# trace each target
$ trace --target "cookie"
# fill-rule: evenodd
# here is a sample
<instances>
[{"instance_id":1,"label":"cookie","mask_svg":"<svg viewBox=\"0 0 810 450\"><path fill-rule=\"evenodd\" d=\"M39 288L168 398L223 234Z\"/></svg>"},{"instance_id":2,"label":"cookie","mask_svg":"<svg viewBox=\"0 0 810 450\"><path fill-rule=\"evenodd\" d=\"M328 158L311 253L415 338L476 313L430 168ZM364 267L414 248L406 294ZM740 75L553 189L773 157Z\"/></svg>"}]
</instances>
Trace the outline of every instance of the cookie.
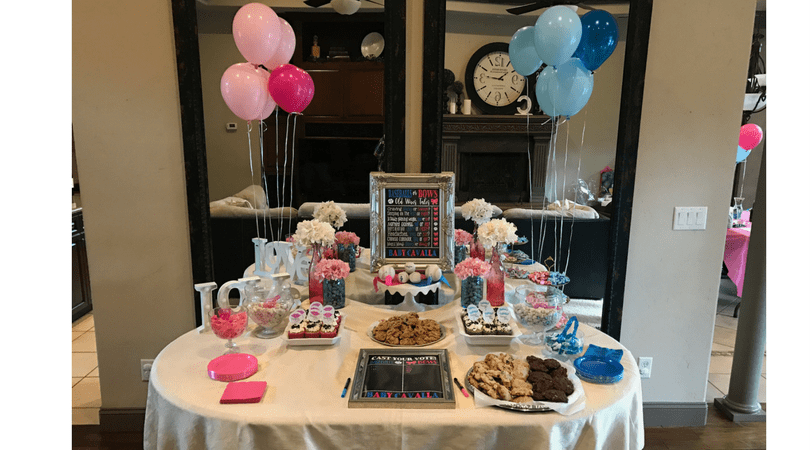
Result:
<instances>
[{"instance_id":1,"label":"cookie","mask_svg":"<svg viewBox=\"0 0 810 450\"><path fill-rule=\"evenodd\" d=\"M563 391L567 395L571 395L574 391L574 386L570 379L566 378L553 378L553 389Z\"/></svg>"},{"instance_id":2,"label":"cookie","mask_svg":"<svg viewBox=\"0 0 810 450\"><path fill-rule=\"evenodd\" d=\"M567 369L564 367L560 367L549 372L553 379L554 378L567 378Z\"/></svg>"},{"instance_id":3,"label":"cookie","mask_svg":"<svg viewBox=\"0 0 810 450\"><path fill-rule=\"evenodd\" d=\"M550 389L543 392L542 394L545 401L556 402L560 402L567 403L567 398L566 394L562 391L554 389Z\"/></svg>"},{"instance_id":4,"label":"cookie","mask_svg":"<svg viewBox=\"0 0 810 450\"><path fill-rule=\"evenodd\" d=\"M551 358L543 360L543 365L544 363L545 367L551 370L557 369L561 367L560 362L554 359Z\"/></svg>"},{"instance_id":5,"label":"cookie","mask_svg":"<svg viewBox=\"0 0 810 450\"><path fill-rule=\"evenodd\" d=\"M536 371L531 371L526 380L526 381L533 384L541 380L547 380L548 384L552 382L552 376L548 373Z\"/></svg>"}]
</instances>

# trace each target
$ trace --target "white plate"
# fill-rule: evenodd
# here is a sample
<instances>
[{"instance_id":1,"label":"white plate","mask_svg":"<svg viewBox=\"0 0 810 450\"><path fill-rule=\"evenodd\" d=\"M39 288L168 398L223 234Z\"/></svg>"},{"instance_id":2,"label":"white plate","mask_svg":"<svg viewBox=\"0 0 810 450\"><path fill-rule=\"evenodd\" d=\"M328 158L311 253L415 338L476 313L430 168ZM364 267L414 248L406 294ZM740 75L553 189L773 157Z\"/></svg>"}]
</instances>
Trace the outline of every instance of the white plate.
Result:
<instances>
[{"instance_id":1,"label":"white plate","mask_svg":"<svg viewBox=\"0 0 810 450\"><path fill-rule=\"evenodd\" d=\"M366 35L361 44L361 53L366 58L377 58L383 51L385 43L382 35L376 32L373 32Z\"/></svg>"},{"instance_id":2,"label":"white plate","mask_svg":"<svg viewBox=\"0 0 810 450\"><path fill-rule=\"evenodd\" d=\"M461 317L461 313L457 313L456 316L457 322L459 329L459 334L463 336L469 345L493 346L494 345L510 345L512 339L516 337L517 325L511 317L511 313L509 324L512 329L512 335L473 335L467 334Z\"/></svg>"},{"instance_id":3,"label":"white plate","mask_svg":"<svg viewBox=\"0 0 810 450\"><path fill-rule=\"evenodd\" d=\"M287 342L287 346L330 346L336 344L341 338L345 324L346 315L342 313L341 323L338 329L337 335L333 338L296 338L290 339L288 335L291 325L290 324L286 327L282 336L282 339Z\"/></svg>"},{"instance_id":4,"label":"white plate","mask_svg":"<svg viewBox=\"0 0 810 450\"><path fill-rule=\"evenodd\" d=\"M441 335L439 339L435 341L426 344L418 345L398 345L390 344L378 340L373 337L373 330L382 320L374 322L368 329L367 332L367 336L373 341L382 345L393 347L423 347L432 345L437 343L443 340L447 335L446 328L439 322Z\"/></svg>"}]
</instances>

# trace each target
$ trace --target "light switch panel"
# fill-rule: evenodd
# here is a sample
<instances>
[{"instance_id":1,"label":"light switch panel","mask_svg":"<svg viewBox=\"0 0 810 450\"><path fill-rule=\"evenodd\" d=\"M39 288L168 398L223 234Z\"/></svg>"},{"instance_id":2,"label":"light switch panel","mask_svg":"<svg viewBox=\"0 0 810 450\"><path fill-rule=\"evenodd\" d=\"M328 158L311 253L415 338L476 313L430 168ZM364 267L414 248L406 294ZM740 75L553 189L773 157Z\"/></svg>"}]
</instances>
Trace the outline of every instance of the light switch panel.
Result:
<instances>
[{"instance_id":1,"label":"light switch panel","mask_svg":"<svg viewBox=\"0 0 810 450\"><path fill-rule=\"evenodd\" d=\"M706 230L707 207L675 207L673 222L673 230Z\"/></svg>"}]
</instances>

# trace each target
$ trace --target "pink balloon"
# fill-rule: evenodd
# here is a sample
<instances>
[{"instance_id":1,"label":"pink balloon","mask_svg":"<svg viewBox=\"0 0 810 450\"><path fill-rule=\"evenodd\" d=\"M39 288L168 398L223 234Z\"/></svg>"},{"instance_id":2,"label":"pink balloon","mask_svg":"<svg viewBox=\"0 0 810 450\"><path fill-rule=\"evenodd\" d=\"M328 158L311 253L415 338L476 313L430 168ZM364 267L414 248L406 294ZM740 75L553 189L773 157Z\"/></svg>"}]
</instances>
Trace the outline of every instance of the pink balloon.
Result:
<instances>
[{"instance_id":1,"label":"pink balloon","mask_svg":"<svg viewBox=\"0 0 810 450\"><path fill-rule=\"evenodd\" d=\"M757 124L746 124L741 127L738 145L745 150L751 150L761 142L763 135L762 129Z\"/></svg>"},{"instance_id":2,"label":"pink balloon","mask_svg":"<svg viewBox=\"0 0 810 450\"><path fill-rule=\"evenodd\" d=\"M268 94L266 86L267 76L263 74L264 70L260 69L249 63L239 63L231 66L225 71L221 79L221 93L226 104L233 113L242 119L249 121L259 119L267 103Z\"/></svg>"},{"instance_id":3,"label":"pink balloon","mask_svg":"<svg viewBox=\"0 0 810 450\"><path fill-rule=\"evenodd\" d=\"M263 120L267 119L275 110L277 105L276 103L268 93L266 102L263 110L258 118L258 119ZM265 88L267 87L269 81L269 77L270 73L264 70L261 70L262 74L264 78L262 86Z\"/></svg>"},{"instance_id":4,"label":"pink balloon","mask_svg":"<svg viewBox=\"0 0 810 450\"><path fill-rule=\"evenodd\" d=\"M295 34L290 24L282 18L279 18L280 25L279 42L278 48L273 56L262 64L270 71L271 71L283 64L287 64L291 59L295 50L296 41Z\"/></svg>"},{"instance_id":5,"label":"pink balloon","mask_svg":"<svg viewBox=\"0 0 810 450\"><path fill-rule=\"evenodd\" d=\"M278 47L281 28L278 16L270 7L260 3L249 3L238 10L234 18L232 28L236 46L247 61L257 65L265 62L274 55Z\"/></svg>"},{"instance_id":6,"label":"pink balloon","mask_svg":"<svg viewBox=\"0 0 810 450\"><path fill-rule=\"evenodd\" d=\"M273 99L281 108L289 113L300 113L308 106L314 95L314 84L310 75L305 71L291 64L284 64L272 71L269 78L268 87L270 95Z\"/></svg>"}]
</instances>

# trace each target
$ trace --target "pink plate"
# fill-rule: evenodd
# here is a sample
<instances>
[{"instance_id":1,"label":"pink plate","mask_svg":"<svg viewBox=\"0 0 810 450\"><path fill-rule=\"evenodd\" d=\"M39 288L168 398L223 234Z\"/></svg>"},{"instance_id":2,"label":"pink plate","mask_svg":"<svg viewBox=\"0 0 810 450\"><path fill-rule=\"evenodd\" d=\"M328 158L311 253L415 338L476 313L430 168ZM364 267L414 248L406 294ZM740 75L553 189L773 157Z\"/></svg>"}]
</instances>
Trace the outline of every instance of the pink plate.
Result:
<instances>
[{"instance_id":1,"label":"pink plate","mask_svg":"<svg viewBox=\"0 0 810 450\"><path fill-rule=\"evenodd\" d=\"M258 369L258 364L257 359L254 355L239 353L233 353L218 357L210 361L207 367L209 377L215 380L222 381L234 381L244 379L256 373Z\"/></svg>"}]
</instances>

